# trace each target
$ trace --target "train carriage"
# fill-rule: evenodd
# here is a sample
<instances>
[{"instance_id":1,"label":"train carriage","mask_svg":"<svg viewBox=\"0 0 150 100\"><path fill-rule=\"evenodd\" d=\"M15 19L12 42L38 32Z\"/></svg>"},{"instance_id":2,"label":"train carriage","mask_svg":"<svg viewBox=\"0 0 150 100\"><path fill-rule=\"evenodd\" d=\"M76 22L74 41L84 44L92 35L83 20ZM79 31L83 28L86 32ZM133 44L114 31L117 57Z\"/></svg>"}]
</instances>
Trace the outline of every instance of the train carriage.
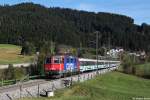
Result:
<instances>
[{"instance_id":1,"label":"train carriage","mask_svg":"<svg viewBox=\"0 0 150 100\"><path fill-rule=\"evenodd\" d=\"M92 71L96 70L109 68L114 67L119 65L119 61L115 61L103 60L98 60L98 61L95 59L87 59L81 58L79 59L80 63L80 72Z\"/></svg>"}]
</instances>

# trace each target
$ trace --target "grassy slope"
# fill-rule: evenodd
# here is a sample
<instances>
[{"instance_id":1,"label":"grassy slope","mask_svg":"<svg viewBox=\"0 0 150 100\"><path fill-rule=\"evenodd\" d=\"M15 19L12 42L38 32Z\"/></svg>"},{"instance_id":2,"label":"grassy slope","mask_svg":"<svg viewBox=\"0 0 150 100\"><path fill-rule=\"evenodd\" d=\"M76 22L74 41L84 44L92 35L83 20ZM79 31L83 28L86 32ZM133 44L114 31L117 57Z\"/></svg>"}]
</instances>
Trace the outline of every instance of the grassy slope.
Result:
<instances>
[{"instance_id":1,"label":"grassy slope","mask_svg":"<svg viewBox=\"0 0 150 100\"><path fill-rule=\"evenodd\" d=\"M146 62L148 63L137 65L136 66L136 75L142 76L146 76L150 78L150 63Z\"/></svg>"},{"instance_id":2,"label":"grassy slope","mask_svg":"<svg viewBox=\"0 0 150 100\"><path fill-rule=\"evenodd\" d=\"M125 74L117 72L113 72L100 76L99 76L94 79L87 81L86 82L77 84L71 87L71 89L66 89L60 90L56 92L56 96L50 99L59 100L96 100L131 100L132 97L150 97L150 80L148 80ZM44 98L36 99L38 98L33 99L33 98L31 99L22 99L25 100L49 100L49 98Z\"/></svg>"},{"instance_id":3,"label":"grassy slope","mask_svg":"<svg viewBox=\"0 0 150 100\"><path fill-rule=\"evenodd\" d=\"M19 46L7 44L0 44L0 64L5 64L20 63L27 62L31 60L32 56L24 56L20 55L21 49L21 47Z\"/></svg>"},{"instance_id":4,"label":"grassy slope","mask_svg":"<svg viewBox=\"0 0 150 100\"><path fill-rule=\"evenodd\" d=\"M146 70L150 69L150 62L149 62L135 66L138 68L142 70L146 69L144 70Z\"/></svg>"}]
</instances>

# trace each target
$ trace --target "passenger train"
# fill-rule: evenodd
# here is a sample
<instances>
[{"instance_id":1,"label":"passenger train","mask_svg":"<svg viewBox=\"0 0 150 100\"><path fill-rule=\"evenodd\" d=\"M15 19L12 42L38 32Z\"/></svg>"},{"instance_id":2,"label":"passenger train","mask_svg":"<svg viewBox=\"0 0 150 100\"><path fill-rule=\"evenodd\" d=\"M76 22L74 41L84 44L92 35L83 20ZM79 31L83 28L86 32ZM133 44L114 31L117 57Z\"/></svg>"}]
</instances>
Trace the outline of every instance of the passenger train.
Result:
<instances>
[{"instance_id":1,"label":"passenger train","mask_svg":"<svg viewBox=\"0 0 150 100\"><path fill-rule=\"evenodd\" d=\"M56 56L47 57L45 61L44 68L46 76L57 76L55 75L63 76L68 73L75 73L84 72L97 70L107 68L118 66L119 62L120 61L114 61L100 60L90 59L78 58L74 56L66 55L54 55ZM98 65L97 63L98 61Z\"/></svg>"}]
</instances>

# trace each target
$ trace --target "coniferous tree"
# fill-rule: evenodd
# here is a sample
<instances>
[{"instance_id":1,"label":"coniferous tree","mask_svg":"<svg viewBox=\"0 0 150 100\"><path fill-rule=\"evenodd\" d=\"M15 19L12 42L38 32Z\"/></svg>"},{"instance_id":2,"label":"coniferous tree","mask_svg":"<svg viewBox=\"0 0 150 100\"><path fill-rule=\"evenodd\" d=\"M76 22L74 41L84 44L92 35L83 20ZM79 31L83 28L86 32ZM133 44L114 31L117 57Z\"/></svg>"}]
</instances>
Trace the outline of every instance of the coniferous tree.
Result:
<instances>
[{"instance_id":1,"label":"coniferous tree","mask_svg":"<svg viewBox=\"0 0 150 100\"><path fill-rule=\"evenodd\" d=\"M28 3L21 3L23 4L19 4L10 6L9 5L0 7L0 43L6 43L15 44L23 46L22 53L20 54L30 54L34 52L29 52L28 50L34 51L31 47L41 49L45 43L45 41L48 42L55 41L55 43L61 44L70 45L74 47L79 47L81 42L83 47L88 47L89 45L89 40L91 40L91 34L94 34L95 31L100 31L101 37L99 41L99 47L104 45L108 48L108 38L109 36L111 42L110 43L111 47L123 47L124 49L131 50L145 50L149 53L150 37L150 25L143 23L142 25L138 25L134 24L134 20L130 17L123 15L107 13L100 12L98 13L82 11L75 10L64 8L47 8L43 6L38 4ZM26 46L26 45L30 45L31 46Z\"/></svg>"},{"instance_id":2,"label":"coniferous tree","mask_svg":"<svg viewBox=\"0 0 150 100\"><path fill-rule=\"evenodd\" d=\"M35 46L31 43L27 42L26 41L23 45L21 52L22 55L31 55L35 53Z\"/></svg>"}]
</instances>

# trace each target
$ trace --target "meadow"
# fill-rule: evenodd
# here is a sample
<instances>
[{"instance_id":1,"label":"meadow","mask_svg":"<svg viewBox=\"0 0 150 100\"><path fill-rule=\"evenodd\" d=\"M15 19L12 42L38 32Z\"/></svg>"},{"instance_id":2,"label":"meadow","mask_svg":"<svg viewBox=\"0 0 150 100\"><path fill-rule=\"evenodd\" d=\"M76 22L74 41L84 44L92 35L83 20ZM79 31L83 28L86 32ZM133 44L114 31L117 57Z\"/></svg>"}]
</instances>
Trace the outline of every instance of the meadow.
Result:
<instances>
[{"instance_id":1,"label":"meadow","mask_svg":"<svg viewBox=\"0 0 150 100\"><path fill-rule=\"evenodd\" d=\"M30 62L33 58L33 56L28 56L20 55L21 50L21 46L19 46L8 44L0 44L0 65L4 64L8 64L21 63Z\"/></svg>"}]
</instances>

